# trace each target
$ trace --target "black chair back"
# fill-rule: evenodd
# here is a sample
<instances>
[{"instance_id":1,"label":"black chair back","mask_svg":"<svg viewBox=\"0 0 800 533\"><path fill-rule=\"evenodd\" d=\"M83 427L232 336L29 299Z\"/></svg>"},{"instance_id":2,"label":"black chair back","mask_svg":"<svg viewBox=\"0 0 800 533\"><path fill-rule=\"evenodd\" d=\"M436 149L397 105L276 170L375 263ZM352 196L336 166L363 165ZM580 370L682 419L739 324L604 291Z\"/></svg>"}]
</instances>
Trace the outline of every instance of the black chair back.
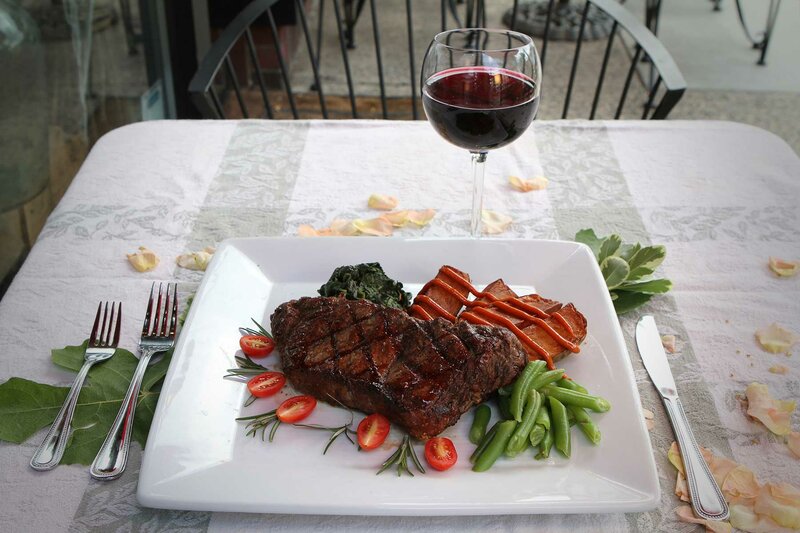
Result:
<instances>
[{"instance_id":1,"label":"black chair back","mask_svg":"<svg viewBox=\"0 0 800 533\"><path fill-rule=\"evenodd\" d=\"M248 51L247 58L253 69L260 94L265 118L280 118L272 99L278 95L287 102L293 119L302 118L297 89L292 87L289 65L271 9L279 0L254 0L224 29L201 62L189 86L190 97L205 118L228 118L222 92L233 90L241 117L249 118L251 113L231 59L231 52L237 44L243 41ZM373 41L380 91L381 118L388 119L389 115L385 75L381 47L380 29L377 15L376 0L319 0L318 23L315 48L303 0L293 0L298 15L302 37L300 46L304 48L310 62L314 80L312 88L319 106L311 112L315 116L321 114L322 118L329 118L329 100L326 96L319 70L325 6L332 2L337 31L338 42L346 79L349 105L349 115L353 118L360 118L347 49L353 48L353 29L367 2L369 7L373 31ZM274 43L282 87L278 90L268 89L259 60L251 29L254 22L262 16L266 18L270 34ZM414 47L411 0L405 0L410 84L410 107L409 118L418 119L417 70Z\"/></svg>"},{"instance_id":2,"label":"black chair back","mask_svg":"<svg viewBox=\"0 0 800 533\"><path fill-rule=\"evenodd\" d=\"M256 115L266 118L328 118L332 98L340 119L343 114L357 119L364 115L357 104L357 100L350 64L349 50L354 48L354 27L368 3L372 26L372 41L380 93L380 118L390 119L380 30L375 0L319 0L315 47L303 0L292 0L299 20L300 50L309 60L313 77L312 91L299 91L292 85L288 52L283 47L271 8L280 0L254 0L225 28L203 59L189 86L190 96L205 118L251 117L251 106L258 109ZM586 0L581 15L580 28L572 59L565 91L561 118L568 118L574 92L582 48L587 38L585 29L590 15L599 10L613 20L596 83L588 118L595 119L606 78L607 67L615 45L620 43L630 51L630 64L615 107L614 120L621 117L635 73L644 65L655 74L647 84L648 93L641 118L665 119L687 89L683 76L669 53L655 35L631 13L614 0ZM347 89L347 98L326 96L320 71L325 10L332 3L340 52ZM441 27L487 27L485 0L440 0ZM274 43L280 78L279 88L267 87L251 28L261 16ZM398 118L418 118L418 74L413 34L412 0L405 0L407 49L408 55L409 103L402 103L404 115ZM246 60L251 66L260 96L258 105L253 105L252 91L244 92L230 55L237 45L246 49ZM540 45L542 67L545 68L551 31L551 18L558 1L549 0L544 36ZM516 27L520 0L513 0L510 23L512 29ZM548 99L560 92L548 89ZM584 75L578 83L587 83Z\"/></svg>"},{"instance_id":3,"label":"black chair back","mask_svg":"<svg viewBox=\"0 0 800 533\"><path fill-rule=\"evenodd\" d=\"M633 44L630 65L616 107L613 119L619 119L623 110L633 77L639 67L648 62L656 75L653 82L649 84L648 95L641 119L665 119L686 90L686 83L678 67L669 53L656 36L630 12L614 0L586 0L581 15L580 27L572 60L569 78L565 94L561 119L568 118L582 46L586 38L586 24L590 13L598 9L613 20L594 92L589 119L595 118L606 76L607 68L616 39L622 40L622 30ZM556 0L549 0L540 55L545 80L547 80L545 66L551 30L551 19L557 4ZM519 8L519 0L514 0L510 25L512 29L516 27Z\"/></svg>"}]
</instances>

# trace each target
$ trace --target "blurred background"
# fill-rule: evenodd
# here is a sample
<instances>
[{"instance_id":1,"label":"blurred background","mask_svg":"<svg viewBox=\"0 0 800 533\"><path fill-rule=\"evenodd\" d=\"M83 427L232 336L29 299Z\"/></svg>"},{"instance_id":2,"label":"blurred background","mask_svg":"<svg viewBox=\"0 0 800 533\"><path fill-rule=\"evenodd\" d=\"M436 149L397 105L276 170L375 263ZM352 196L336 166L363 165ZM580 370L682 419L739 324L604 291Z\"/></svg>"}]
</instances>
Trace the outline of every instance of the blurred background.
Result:
<instances>
[{"instance_id":1,"label":"blurred background","mask_svg":"<svg viewBox=\"0 0 800 533\"><path fill-rule=\"evenodd\" d=\"M158 119L200 119L186 89L201 60L224 27L249 3L245 0L0 0L0 160L0 296L5 291L53 207L57 204L95 142L107 131L133 122ZM623 5L651 28L673 57L685 77L688 89L668 119L701 119L732 120L761 127L780 135L800 154L800 2L771 0L672 0L624 0ZM391 98L388 118L409 119L409 53L405 35L407 16L405 0L379 0L375 20L380 24L387 93ZM362 118L380 118L371 11L359 0L342 0L349 18L353 47L347 51L356 78ZM319 55L320 76L329 96L341 98L341 106L331 105L331 118L347 117L346 88L334 16L328 0L304 0L305 10ZM571 64L570 32L575 33L581 0L559 0L561 40L551 43L539 119L560 119L561 105L547 97L561 91ZM290 66L292 82L313 95L313 77L307 55L299 52L302 35L295 0L281 0L273 9L282 52ZM429 41L441 29L443 1L413 0L413 52L418 70ZM275 43L265 24L253 32L259 60L269 84L279 84ZM511 0L478 2L485 11L485 27L503 27L512 5ZM621 118L639 118L648 90L647 66L643 64L631 103ZM471 0L449 0L448 28L467 18L476 4ZM582 63L599 68L605 44L586 42ZM587 116L580 108L589 105L592 92L577 90L573 102L576 118ZM246 87L251 86L242 49L240 62L234 58L234 68ZM609 67L609 84L618 83L627 67ZM535 27L534 7L520 3L521 11ZM622 39L612 52L623 56L630 51ZM301 117L312 118L320 115L312 107L302 108Z\"/></svg>"}]
</instances>

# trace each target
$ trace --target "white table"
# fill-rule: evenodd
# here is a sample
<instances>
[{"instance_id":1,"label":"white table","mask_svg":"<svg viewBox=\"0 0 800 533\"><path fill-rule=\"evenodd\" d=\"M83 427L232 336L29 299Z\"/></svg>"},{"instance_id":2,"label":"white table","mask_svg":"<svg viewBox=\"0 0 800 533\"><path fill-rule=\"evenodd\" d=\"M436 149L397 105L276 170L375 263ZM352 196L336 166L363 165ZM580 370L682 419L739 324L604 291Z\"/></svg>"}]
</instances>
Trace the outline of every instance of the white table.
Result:
<instances>
[{"instance_id":1,"label":"white table","mask_svg":"<svg viewBox=\"0 0 800 533\"><path fill-rule=\"evenodd\" d=\"M678 385L700 443L753 469L761 481L798 483L800 466L786 446L745 417L735 398L752 381L766 382L775 398L797 398L800 358L765 354L755 343L753 331L774 321L800 332L800 278L778 279L766 268L768 256L800 259L800 160L782 140L764 131L738 124L710 122L539 122L516 143L489 155L485 207L511 215L516 222L503 237L571 238L579 228L594 227L600 235L618 231L626 239L666 244L669 255L660 271L674 282L674 291L621 320L645 407L655 412L655 428L651 433L663 491L661 508L649 513L621 515L408 518L398 519L174 512L139 508L134 497L141 452L136 448L124 478L110 483L93 482L84 467L62 466L49 473L36 473L27 466L41 433L22 446L0 443L0 531L35 531L133 528L224 531L256 528L294 532L318 528L365 531L385 528L475 531L539 528L549 531L646 531L675 529L674 471L665 458L673 438L664 414L631 342L635 319L644 312L655 314L663 332L677 335L679 352L671 358ZM426 123L366 121L320 122L177 122L143 122L113 131L99 141L47 223L29 257L0 305L0 381L16 376L67 386L73 377L50 363L49 349L79 342L86 337L98 300L115 299L125 301L122 346L134 348L151 280L179 280L183 296L192 292L203 274L176 268L174 256L235 236L294 235L302 223L323 227L336 217L374 216L365 206L373 191L400 197L402 208L437 208L437 217L424 229L401 229L400 236L467 236L470 201L467 154L444 143ZM150 273L135 273L124 258L142 244L159 253L162 263ZM542 173L551 180L546 191L521 194L506 184L511 174L529 178ZM785 377L770 373L767 368L779 363L791 368Z\"/></svg>"}]
</instances>

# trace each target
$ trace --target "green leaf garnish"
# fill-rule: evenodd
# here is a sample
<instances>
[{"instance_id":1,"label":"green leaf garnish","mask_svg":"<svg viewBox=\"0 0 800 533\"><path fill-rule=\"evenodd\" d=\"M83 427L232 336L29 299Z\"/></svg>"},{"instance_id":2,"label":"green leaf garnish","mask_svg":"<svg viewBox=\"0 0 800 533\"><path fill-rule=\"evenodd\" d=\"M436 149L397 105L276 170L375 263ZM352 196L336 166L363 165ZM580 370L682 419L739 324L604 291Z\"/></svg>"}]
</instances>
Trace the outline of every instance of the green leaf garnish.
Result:
<instances>
[{"instance_id":1,"label":"green leaf garnish","mask_svg":"<svg viewBox=\"0 0 800 533\"><path fill-rule=\"evenodd\" d=\"M575 236L575 241L587 245L592 251L596 259L599 258L601 245L604 239L601 239L597 237L593 229L582 229Z\"/></svg>"},{"instance_id":2,"label":"green leaf garnish","mask_svg":"<svg viewBox=\"0 0 800 533\"><path fill-rule=\"evenodd\" d=\"M597 236L593 229L583 229L576 233L575 241L585 244L591 249L599 265L617 314L626 313L648 302L653 295L667 293L672 287L672 283L666 279L651 279L650 277L666 258L666 248L660 245L644 246L638 243L624 243L619 235L613 234L602 238Z\"/></svg>"},{"instance_id":3,"label":"green leaf garnish","mask_svg":"<svg viewBox=\"0 0 800 533\"><path fill-rule=\"evenodd\" d=\"M96 365L91 369L76 406L71 440L62 460L62 464L91 464L117 414L139 360L130 351L117 349L115 355L107 361ZM0 385L0 440L18 443L24 442L40 429L49 426L53 421L68 393L68 387L57 387L19 378L12 378ZM138 399L133 434L134 439L144 447L159 395L159 385L166 373L172 355L169 351L161 360L147 368ZM81 345L52 350L51 358L56 365L71 371L77 371L83 365L86 342Z\"/></svg>"},{"instance_id":4,"label":"green leaf garnish","mask_svg":"<svg viewBox=\"0 0 800 533\"><path fill-rule=\"evenodd\" d=\"M336 268L327 283L321 286L318 292L321 296L343 296L349 299L365 299L381 305L402 309L406 308L411 305L411 294L403 290L402 283L393 280L386 275L379 263L365 263L356 265L342 266Z\"/></svg>"},{"instance_id":5,"label":"green leaf garnish","mask_svg":"<svg viewBox=\"0 0 800 533\"><path fill-rule=\"evenodd\" d=\"M653 295L649 294L633 292L615 292L616 297L613 301L615 312L619 315L626 313L643 305L651 299Z\"/></svg>"},{"instance_id":6,"label":"green leaf garnish","mask_svg":"<svg viewBox=\"0 0 800 533\"><path fill-rule=\"evenodd\" d=\"M666 255L666 247L660 246L650 246L641 248L628 262L631 270L631 274L637 279L642 276L652 274L655 270L663 261ZM641 269L642 274L637 273Z\"/></svg>"},{"instance_id":7,"label":"green leaf garnish","mask_svg":"<svg viewBox=\"0 0 800 533\"><path fill-rule=\"evenodd\" d=\"M638 292L646 294L659 294L668 292L672 287L671 281L666 279L656 279L654 280L635 282L626 282L616 287L618 290L632 292Z\"/></svg>"},{"instance_id":8,"label":"green leaf garnish","mask_svg":"<svg viewBox=\"0 0 800 533\"><path fill-rule=\"evenodd\" d=\"M606 257L600 264L601 272L609 289L614 289L624 282L630 273L630 269L627 262L621 258L614 256Z\"/></svg>"},{"instance_id":9,"label":"green leaf garnish","mask_svg":"<svg viewBox=\"0 0 800 533\"><path fill-rule=\"evenodd\" d=\"M606 259L614 255L622 244L621 238L617 235L611 235L602 242L600 248L600 252L598 258L598 262L602 264Z\"/></svg>"}]
</instances>

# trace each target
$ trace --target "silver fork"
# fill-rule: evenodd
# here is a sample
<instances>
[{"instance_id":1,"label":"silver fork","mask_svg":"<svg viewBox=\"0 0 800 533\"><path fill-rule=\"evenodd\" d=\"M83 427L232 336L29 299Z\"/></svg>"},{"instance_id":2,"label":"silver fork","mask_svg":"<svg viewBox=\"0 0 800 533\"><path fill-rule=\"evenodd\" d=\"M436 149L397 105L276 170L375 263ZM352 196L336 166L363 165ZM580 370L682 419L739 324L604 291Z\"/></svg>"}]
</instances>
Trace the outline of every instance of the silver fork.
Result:
<instances>
[{"instance_id":1,"label":"silver fork","mask_svg":"<svg viewBox=\"0 0 800 533\"><path fill-rule=\"evenodd\" d=\"M109 302L100 302L84 356L84 362L75 379L62 407L56 417L48 432L29 463L33 469L41 471L51 470L57 466L63 456L70 433L71 423L82 386L90 369L94 364L111 358L119 341L122 309L121 301L115 309L116 302L111 302L111 309L109 314Z\"/></svg>"},{"instance_id":2,"label":"silver fork","mask_svg":"<svg viewBox=\"0 0 800 533\"><path fill-rule=\"evenodd\" d=\"M113 425L90 467L90 473L93 478L100 480L112 480L121 476L126 467L133 427L136 405L143 377L153 355L165 352L174 346L178 313L177 284L168 284L165 293L163 287L160 283L156 301L155 298L155 283L152 284L139 347L141 355L128 390Z\"/></svg>"}]
</instances>

